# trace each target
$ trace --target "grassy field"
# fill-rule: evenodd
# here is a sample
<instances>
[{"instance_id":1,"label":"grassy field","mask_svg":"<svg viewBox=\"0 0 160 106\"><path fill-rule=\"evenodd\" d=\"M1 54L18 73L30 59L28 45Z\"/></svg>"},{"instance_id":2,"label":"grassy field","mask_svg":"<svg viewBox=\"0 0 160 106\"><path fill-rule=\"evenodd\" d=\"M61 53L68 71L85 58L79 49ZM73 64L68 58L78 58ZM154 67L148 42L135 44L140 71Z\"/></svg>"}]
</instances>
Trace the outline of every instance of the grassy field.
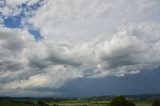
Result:
<instances>
[{"instance_id":1,"label":"grassy field","mask_svg":"<svg viewBox=\"0 0 160 106\"><path fill-rule=\"evenodd\" d=\"M75 103L77 102L73 103L67 103L63 102L65 103L49 103L49 106L59 105L60 106L109 106L109 105L108 101L107 103L86 103L88 102L84 103ZM136 106L151 106L151 103L136 103L135 102Z\"/></svg>"},{"instance_id":2,"label":"grassy field","mask_svg":"<svg viewBox=\"0 0 160 106\"><path fill-rule=\"evenodd\" d=\"M110 101L109 103L109 101L105 101L91 102L86 102L88 101L83 102L71 101L67 101L55 102L49 101L51 102L44 102L46 103L50 106L109 106ZM0 106L32 106L34 105L27 104L23 102L17 102L19 103L15 102L5 101L0 101ZM136 106L152 106L151 103L152 102L140 102L140 101L136 103L135 102ZM33 101L31 102L35 103L37 102Z\"/></svg>"},{"instance_id":3,"label":"grassy field","mask_svg":"<svg viewBox=\"0 0 160 106\"><path fill-rule=\"evenodd\" d=\"M87 102L89 103L85 102L80 102L82 103L74 102L71 103L67 102L62 102L54 103L56 102L50 103L52 102L46 104L49 104L49 106L109 106L109 103L105 102L107 103L102 102L104 103L99 102L95 103L93 103ZM7 102L0 102L0 106L32 106L32 105L21 103ZM151 106L151 104L149 103L136 103L136 106Z\"/></svg>"},{"instance_id":4,"label":"grassy field","mask_svg":"<svg viewBox=\"0 0 160 106\"><path fill-rule=\"evenodd\" d=\"M151 103L136 103L136 106L152 106Z\"/></svg>"}]
</instances>

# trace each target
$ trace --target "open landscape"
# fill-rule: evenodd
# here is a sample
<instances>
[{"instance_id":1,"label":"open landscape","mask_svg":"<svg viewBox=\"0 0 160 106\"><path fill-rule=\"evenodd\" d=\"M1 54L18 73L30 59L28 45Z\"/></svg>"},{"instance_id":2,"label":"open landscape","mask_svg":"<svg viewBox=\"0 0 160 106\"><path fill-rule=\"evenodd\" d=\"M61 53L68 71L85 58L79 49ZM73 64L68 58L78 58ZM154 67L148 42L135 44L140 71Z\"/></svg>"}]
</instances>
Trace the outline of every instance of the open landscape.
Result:
<instances>
[{"instance_id":1,"label":"open landscape","mask_svg":"<svg viewBox=\"0 0 160 106\"><path fill-rule=\"evenodd\" d=\"M112 105L112 103L115 99L116 98L121 98L125 97L126 100L130 101L136 105L123 105L125 106L159 106L160 104L160 95L126 95L124 96L101 96L95 97L77 98L62 98L46 97L41 98L21 97L1 97L0 100L0 106L114 106L116 105ZM154 105L154 103L156 99L159 100L159 104L158 105ZM118 104L116 106L123 106L119 104Z\"/></svg>"},{"instance_id":2,"label":"open landscape","mask_svg":"<svg viewBox=\"0 0 160 106\"><path fill-rule=\"evenodd\" d=\"M160 0L0 0L0 106L160 106Z\"/></svg>"}]
</instances>

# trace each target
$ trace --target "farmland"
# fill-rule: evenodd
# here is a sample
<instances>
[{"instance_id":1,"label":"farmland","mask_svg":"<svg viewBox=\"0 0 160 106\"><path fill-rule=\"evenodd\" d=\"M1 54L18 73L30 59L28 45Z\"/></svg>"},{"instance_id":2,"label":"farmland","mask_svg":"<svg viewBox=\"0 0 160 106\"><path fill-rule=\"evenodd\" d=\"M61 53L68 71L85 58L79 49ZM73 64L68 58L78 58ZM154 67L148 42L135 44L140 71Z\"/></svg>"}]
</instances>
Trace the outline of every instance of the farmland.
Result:
<instances>
[{"instance_id":1,"label":"farmland","mask_svg":"<svg viewBox=\"0 0 160 106\"><path fill-rule=\"evenodd\" d=\"M73 103L69 102L47 102L49 103L45 102L49 105L47 106L110 106L108 102L104 103L106 102L100 102L100 101L97 103L83 102L78 103L80 102L71 102ZM2 102L1 100L0 105L1 106L36 106L32 104L28 104L23 102L19 103L6 101L7 102ZM150 103L138 102L140 103L136 103L136 106L152 106L151 103Z\"/></svg>"},{"instance_id":2,"label":"farmland","mask_svg":"<svg viewBox=\"0 0 160 106\"><path fill-rule=\"evenodd\" d=\"M0 106L110 106L110 102L112 101L108 100L99 100L95 101L94 99L92 100L85 99L81 100L77 99L66 99L64 100L62 99L58 100L60 99L53 100L55 99L51 100L53 99L46 100L48 99L40 99L42 100L35 99L31 100L33 99L25 100L19 100L15 99L17 100L1 100L0 102ZM152 101L150 100L137 100L133 102L136 104L134 105L139 106L152 106ZM43 105L38 105L36 104L40 101L43 101Z\"/></svg>"},{"instance_id":3,"label":"farmland","mask_svg":"<svg viewBox=\"0 0 160 106\"><path fill-rule=\"evenodd\" d=\"M57 106L55 105L62 106L110 106L109 103L86 103L88 102L84 103L64 103L66 102L62 103L56 103L52 102L54 103L49 103L49 106L55 106L53 105ZM152 106L151 103L136 103L136 106Z\"/></svg>"},{"instance_id":4,"label":"farmland","mask_svg":"<svg viewBox=\"0 0 160 106\"><path fill-rule=\"evenodd\" d=\"M117 96L100 96L96 97L91 97L77 98L79 97L73 98L65 97L60 98L52 97L40 97L42 98L35 97L37 98L31 97L0 97L0 106L111 106L111 102L116 98L117 98ZM152 106L154 100L160 100L160 95L125 95L123 96L118 96L118 99L119 98L127 100L125 101L130 101L136 105L134 106ZM160 104L160 101L159 102Z\"/></svg>"}]
</instances>

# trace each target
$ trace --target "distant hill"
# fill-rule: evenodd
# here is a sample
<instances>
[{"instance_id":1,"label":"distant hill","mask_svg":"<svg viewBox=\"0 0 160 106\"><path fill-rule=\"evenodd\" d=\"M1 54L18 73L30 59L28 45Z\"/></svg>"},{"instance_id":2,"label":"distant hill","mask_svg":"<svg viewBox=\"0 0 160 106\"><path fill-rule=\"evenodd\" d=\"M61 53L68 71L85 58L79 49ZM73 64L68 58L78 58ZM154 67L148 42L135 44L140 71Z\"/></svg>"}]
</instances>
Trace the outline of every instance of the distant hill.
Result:
<instances>
[{"instance_id":1,"label":"distant hill","mask_svg":"<svg viewBox=\"0 0 160 106\"><path fill-rule=\"evenodd\" d=\"M52 100L56 101L63 100L73 99L82 98L80 97L75 97L71 98L63 97L11 97L7 96L9 97L5 96L0 96L0 100ZM140 99L143 100L141 99L147 100L145 99L149 100L157 98L160 98L160 94L140 94L136 95L120 95L125 97L128 98L136 99ZM111 99L115 97L115 96L119 96L117 95L108 95L104 96L100 96L86 97L85 97L81 99L86 99L88 100L93 99L102 100Z\"/></svg>"},{"instance_id":2,"label":"distant hill","mask_svg":"<svg viewBox=\"0 0 160 106\"><path fill-rule=\"evenodd\" d=\"M107 99L111 99L115 97L116 96L123 96L127 98L138 99L142 99L146 100L147 98L147 100L151 99L160 98L160 94L139 94L135 95L111 95L103 96L99 96L89 97L90 99L95 98L99 100L102 99L100 100Z\"/></svg>"}]
</instances>

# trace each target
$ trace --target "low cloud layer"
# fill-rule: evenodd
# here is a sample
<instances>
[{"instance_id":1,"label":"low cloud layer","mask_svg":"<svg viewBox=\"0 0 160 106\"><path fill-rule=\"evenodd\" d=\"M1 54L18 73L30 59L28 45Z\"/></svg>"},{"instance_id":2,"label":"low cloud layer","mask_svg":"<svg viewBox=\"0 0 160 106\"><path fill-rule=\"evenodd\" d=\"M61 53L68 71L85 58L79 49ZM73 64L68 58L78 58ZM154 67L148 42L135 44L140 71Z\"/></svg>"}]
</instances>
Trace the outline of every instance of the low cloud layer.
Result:
<instances>
[{"instance_id":1,"label":"low cloud layer","mask_svg":"<svg viewBox=\"0 0 160 106\"><path fill-rule=\"evenodd\" d=\"M156 12L159 10L155 10L159 7L159 1L154 0L149 2L145 0L136 1L132 3L126 0L125 1L129 6L124 7L124 1L118 5L119 1L103 0L79 0L75 2L74 0L48 0L36 13L34 16L23 20L27 23L33 24L36 28L40 29L40 33L45 38L39 41L35 41L33 37L25 28L18 29L11 29L4 26L0 26L0 89L0 93L4 94L19 90L23 93L18 95L23 95L28 94L25 92L33 92L35 93L45 89L43 96L49 93L56 94L55 90L63 86L69 81L84 78L103 78L109 76L114 76L121 77L126 75L139 74L143 70L153 69L159 67L160 60L160 21L151 16L156 14L150 14L154 11ZM16 0L12 0L12 3L10 4L11 1L6 1L10 6ZM133 11L133 7L137 7L137 11ZM136 18L134 19L130 17L132 11L132 15ZM135 16L139 14L144 17ZM146 10L148 14L143 13ZM149 12L148 8L153 11ZM117 11L120 9L125 11ZM147 17L149 13L150 18ZM114 7L117 6L118 10ZM14 4L15 6L20 4Z\"/></svg>"}]
</instances>

